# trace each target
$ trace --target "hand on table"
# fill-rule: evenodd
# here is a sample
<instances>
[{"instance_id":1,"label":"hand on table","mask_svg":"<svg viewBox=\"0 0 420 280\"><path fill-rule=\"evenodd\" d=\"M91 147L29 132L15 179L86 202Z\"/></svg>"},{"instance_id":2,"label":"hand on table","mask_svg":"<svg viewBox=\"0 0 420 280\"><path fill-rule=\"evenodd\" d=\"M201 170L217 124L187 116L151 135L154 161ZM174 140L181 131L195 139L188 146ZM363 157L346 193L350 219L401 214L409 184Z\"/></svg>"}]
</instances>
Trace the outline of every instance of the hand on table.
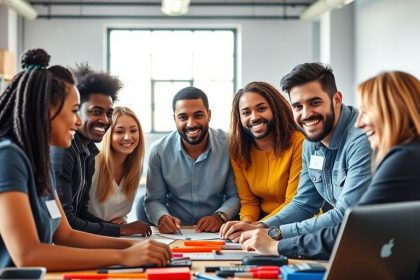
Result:
<instances>
[{"instance_id":1,"label":"hand on table","mask_svg":"<svg viewBox=\"0 0 420 280\"><path fill-rule=\"evenodd\" d=\"M141 266L147 264L155 264L158 266L164 266L170 261L171 257L171 251L168 245L160 242L155 241L151 239L146 239L148 240L143 240L123 250L122 261L122 265L130 267Z\"/></svg>"},{"instance_id":2,"label":"hand on table","mask_svg":"<svg viewBox=\"0 0 420 280\"><path fill-rule=\"evenodd\" d=\"M150 236L152 233L152 231L149 225L141 221L136 221L126 224L122 224L120 227L120 236L127 236L137 234L141 234L146 236Z\"/></svg>"},{"instance_id":3,"label":"hand on table","mask_svg":"<svg viewBox=\"0 0 420 280\"><path fill-rule=\"evenodd\" d=\"M258 223L252 224L248 222L236 221L228 221L227 223L223 224L220 230L220 235L221 239L228 239L236 243L239 241L240 236L243 232L260 228L265 228L264 224L260 223Z\"/></svg>"},{"instance_id":4,"label":"hand on table","mask_svg":"<svg viewBox=\"0 0 420 280\"><path fill-rule=\"evenodd\" d=\"M261 254L278 255L278 249L277 249L279 241L272 239L267 233L267 229L255 229L257 230L246 231L241 234L239 241L243 249L247 251L255 251Z\"/></svg>"},{"instance_id":5,"label":"hand on table","mask_svg":"<svg viewBox=\"0 0 420 280\"><path fill-rule=\"evenodd\" d=\"M198 232L218 232L220 228L223 224L224 222L220 216L218 215L212 215L208 216L205 216L200 219L194 227L195 231Z\"/></svg>"},{"instance_id":6,"label":"hand on table","mask_svg":"<svg viewBox=\"0 0 420 280\"><path fill-rule=\"evenodd\" d=\"M180 229L181 221L177 218L173 216L169 215L164 215L162 216L161 216L158 222L158 229L160 233L164 233L169 234L178 232Z\"/></svg>"}]
</instances>

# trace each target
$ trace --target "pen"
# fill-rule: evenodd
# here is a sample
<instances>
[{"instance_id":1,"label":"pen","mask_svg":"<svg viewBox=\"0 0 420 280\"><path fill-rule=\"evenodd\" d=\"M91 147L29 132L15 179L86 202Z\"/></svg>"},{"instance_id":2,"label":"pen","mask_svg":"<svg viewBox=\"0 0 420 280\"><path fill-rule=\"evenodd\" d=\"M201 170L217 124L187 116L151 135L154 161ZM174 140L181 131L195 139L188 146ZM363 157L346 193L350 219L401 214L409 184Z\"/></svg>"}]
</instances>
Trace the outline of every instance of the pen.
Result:
<instances>
[{"instance_id":1,"label":"pen","mask_svg":"<svg viewBox=\"0 0 420 280\"><path fill-rule=\"evenodd\" d=\"M180 228L179 230L178 228L178 233L179 235L183 235Z\"/></svg>"},{"instance_id":2,"label":"pen","mask_svg":"<svg viewBox=\"0 0 420 280\"><path fill-rule=\"evenodd\" d=\"M207 280L224 280L226 279L216 276L214 276L198 272L196 272L192 274L198 279Z\"/></svg>"},{"instance_id":3,"label":"pen","mask_svg":"<svg viewBox=\"0 0 420 280\"><path fill-rule=\"evenodd\" d=\"M130 268L112 269L108 269L104 268L106 269L99 269L98 268L97 273L101 274L105 274L110 273L108 274L119 273L140 273L144 272L144 269L142 268Z\"/></svg>"},{"instance_id":4,"label":"pen","mask_svg":"<svg viewBox=\"0 0 420 280\"><path fill-rule=\"evenodd\" d=\"M143 279L147 277L145 273L116 273L106 274L86 273L81 273L79 274L65 274L63 275L63 279L67 280L72 279L99 279L118 278L139 278Z\"/></svg>"},{"instance_id":5,"label":"pen","mask_svg":"<svg viewBox=\"0 0 420 280\"><path fill-rule=\"evenodd\" d=\"M214 272L218 271L225 272L242 272L259 271L263 271L261 270L268 271L276 271L280 273L280 267L278 266L256 266L250 265L252 266L206 266L205 268L205 272Z\"/></svg>"},{"instance_id":6,"label":"pen","mask_svg":"<svg viewBox=\"0 0 420 280\"><path fill-rule=\"evenodd\" d=\"M228 277L240 277L247 278L268 279L279 279L279 271L277 270L262 270L258 271L242 272L222 271L219 271L215 274L219 277L227 278Z\"/></svg>"}]
</instances>

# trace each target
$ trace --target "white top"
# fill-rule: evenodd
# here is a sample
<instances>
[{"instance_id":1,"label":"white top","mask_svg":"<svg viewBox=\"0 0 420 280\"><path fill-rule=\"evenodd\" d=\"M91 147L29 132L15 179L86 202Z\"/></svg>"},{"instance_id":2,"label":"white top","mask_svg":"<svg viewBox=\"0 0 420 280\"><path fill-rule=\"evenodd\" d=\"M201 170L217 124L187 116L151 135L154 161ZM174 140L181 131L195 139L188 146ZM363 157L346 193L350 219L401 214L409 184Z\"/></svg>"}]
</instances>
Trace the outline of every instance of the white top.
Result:
<instances>
[{"instance_id":1,"label":"white top","mask_svg":"<svg viewBox=\"0 0 420 280\"><path fill-rule=\"evenodd\" d=\"M89 202L88 207L89 212L98 217L106 221L110 221L115 218L120 217L126 217L131 210L133 202L128 200L123 190L124 177L118 186L114 179L113 182L112 187L114 190L113 194L109 196L107 200L103 202L99 202L96 193L98 186L99 165L99 161L96 161L95 166L95 172L92 178L92 185L90 191L90 198Z\"/></svg>"}]
</instances>

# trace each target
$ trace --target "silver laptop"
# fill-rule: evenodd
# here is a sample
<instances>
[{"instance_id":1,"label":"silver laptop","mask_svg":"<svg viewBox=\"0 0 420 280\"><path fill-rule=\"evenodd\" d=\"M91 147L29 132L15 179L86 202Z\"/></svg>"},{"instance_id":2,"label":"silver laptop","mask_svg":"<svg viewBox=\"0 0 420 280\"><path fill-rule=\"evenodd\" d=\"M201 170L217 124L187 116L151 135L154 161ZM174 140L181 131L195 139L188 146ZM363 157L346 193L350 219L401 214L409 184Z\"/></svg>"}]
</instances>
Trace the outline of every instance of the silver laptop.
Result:
<instances>
[{"instance_id":1,"label":"silver laptop","mask_svg":"<svg viewBox=\"0 0 420 280\"><path fill-rule=\"evenodd\" d=\"M347 211L339 232L338 238L333 250L330 262L330 267L326 274L325 279L333 280L354 279L360 280L365 279L379 279L383 280L392 279L420 279L420 201L408 202L356 207Z\"/></svg>"}]
</instances>

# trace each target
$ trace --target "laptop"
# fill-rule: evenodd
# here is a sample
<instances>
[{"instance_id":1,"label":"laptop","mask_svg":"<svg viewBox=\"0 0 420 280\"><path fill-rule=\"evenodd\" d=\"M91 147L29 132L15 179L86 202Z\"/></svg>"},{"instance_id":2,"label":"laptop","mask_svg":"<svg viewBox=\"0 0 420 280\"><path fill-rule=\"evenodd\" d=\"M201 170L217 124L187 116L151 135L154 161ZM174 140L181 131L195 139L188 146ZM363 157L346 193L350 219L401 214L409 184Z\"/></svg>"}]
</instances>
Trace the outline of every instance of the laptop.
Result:
<instances>
[{"instance_id":1,"label":"laptop","mask_svg":"<svg viewBox=\"0 0 420 280\"><path fill-rule=\"evenodd\" d=\"M368 279L379 279L383 280L394 279L420 279L420 201L413 202L395 203L356 207L347 211L340 229L339 234L330 259L330 267L327 271L324 279L332 280L355 279L359 280Z\"/></svg>"}]
</instances>

